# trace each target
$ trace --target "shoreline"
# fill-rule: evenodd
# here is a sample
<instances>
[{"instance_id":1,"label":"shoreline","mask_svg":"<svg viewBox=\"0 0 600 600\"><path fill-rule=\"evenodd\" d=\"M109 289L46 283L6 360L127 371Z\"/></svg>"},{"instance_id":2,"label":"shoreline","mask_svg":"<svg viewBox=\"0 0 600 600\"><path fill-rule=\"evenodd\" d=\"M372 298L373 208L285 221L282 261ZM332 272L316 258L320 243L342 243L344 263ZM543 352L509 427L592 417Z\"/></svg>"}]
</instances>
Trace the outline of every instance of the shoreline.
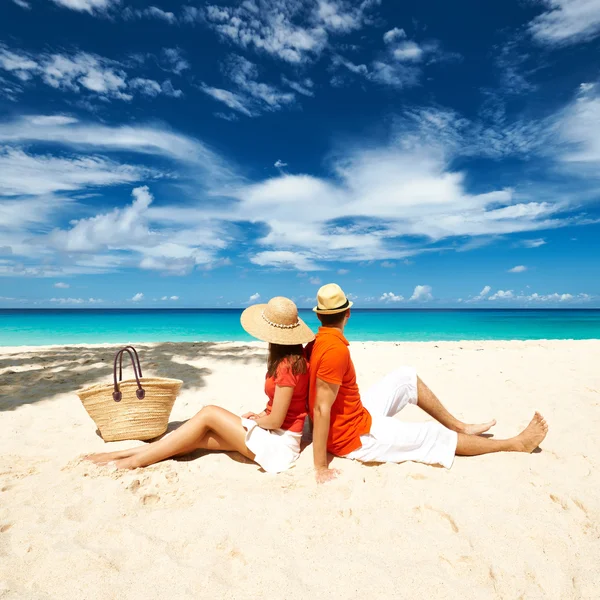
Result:
<instances>
[{"instance_id":1,"label":"shoreline","mask_svg":"<svg viewBox=\"0 0 600 600\"><path fill-rule=\"evenodd\" d=\"M190 345L188 346L215 344L266 347L266 342L247 340L216 340L178 341L169 340L165 341L77 343L30 345L0 345L0 352L12 353L21 351L25 352L76 348L94 349L123 347L129 345L137 345L147 347L153 347L163 344ZM365 344L388 345L392 346L405 345L440 344L444 345L461 344L494 343L522 344L545 343L576 343L599 342L600 338L542 338L520 339L510 338L504 339L490 338L482 339L436 340L360 340L348 339L351 345Z\"/></svg>"}]
</instances>

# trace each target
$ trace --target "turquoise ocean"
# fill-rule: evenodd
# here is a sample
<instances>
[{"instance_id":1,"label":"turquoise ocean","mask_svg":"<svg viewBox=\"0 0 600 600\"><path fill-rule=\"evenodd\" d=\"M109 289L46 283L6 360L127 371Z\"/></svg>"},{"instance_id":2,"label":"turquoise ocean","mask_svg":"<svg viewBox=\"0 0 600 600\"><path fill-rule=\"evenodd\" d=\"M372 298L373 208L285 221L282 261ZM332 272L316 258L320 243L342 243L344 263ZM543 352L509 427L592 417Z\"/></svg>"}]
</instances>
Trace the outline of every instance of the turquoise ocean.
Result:
<instances>
[{"instance_id":1,"label":"turquoise ocean","mask_svg":"<svg viewBox=\"0 0 600 600\"><path fill-rule=\"evenodd\" d=\"M0 346L99 343L186 341L247 341L253 339L241 329L239 318L242 310L198 309L156 310L148 309L114 310L57 309L53 310L0 310ZM600 339L600 309L578 310L371 310L354 309L345 333L350 341L414 341L481 340L571 339ZM318 326L316 316L309 310L301 310L300 315L315 332Z\"/></svg>"}]
</instances>

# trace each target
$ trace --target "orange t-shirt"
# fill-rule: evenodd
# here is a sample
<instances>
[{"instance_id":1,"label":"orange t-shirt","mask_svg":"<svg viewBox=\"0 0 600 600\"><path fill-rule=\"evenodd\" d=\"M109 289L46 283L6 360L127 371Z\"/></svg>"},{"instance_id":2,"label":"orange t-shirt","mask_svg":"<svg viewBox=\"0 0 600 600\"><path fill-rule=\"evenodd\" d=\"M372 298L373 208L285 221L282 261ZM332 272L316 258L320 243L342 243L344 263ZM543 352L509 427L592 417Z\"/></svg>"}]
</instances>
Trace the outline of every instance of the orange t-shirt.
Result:
<instances>
[{"instance_id":1,"label":"orange t-shirt","mask_svg":"<svg viewBox=\"0 0 600 600\"><path fill-rule=\"evenodd\" d=\"M288 360L284 359L279 365L276 375L270 377L267 375L265 383L265 392L269 399L268 403L265 410L267 415L271 413L276 386L283 387L293 387L294 389L288 410L281 429L288 430L294 432L302 432L307 412L307 406L309 379L309 373L296 375L292 371L291 366Z\"/></svg>"},{"instance_id":2,"label":"orange t-shirt","mask_svg":"<svg viewBox=\"0 0 600 600\"><path fill-rule=\"evenodd\" d=\"M320 327L310 357L310 380L309 407L311 418L313 418L316 395L316 378L340 386L337 396L331 408L330 427L327 445L328 450L335 455L343 456L361 447L360 436L370 432L372 417L362 404L356 380L355 370L348 348L349 344L342 332L334 328Z\"/></svg>"}]
</instances>

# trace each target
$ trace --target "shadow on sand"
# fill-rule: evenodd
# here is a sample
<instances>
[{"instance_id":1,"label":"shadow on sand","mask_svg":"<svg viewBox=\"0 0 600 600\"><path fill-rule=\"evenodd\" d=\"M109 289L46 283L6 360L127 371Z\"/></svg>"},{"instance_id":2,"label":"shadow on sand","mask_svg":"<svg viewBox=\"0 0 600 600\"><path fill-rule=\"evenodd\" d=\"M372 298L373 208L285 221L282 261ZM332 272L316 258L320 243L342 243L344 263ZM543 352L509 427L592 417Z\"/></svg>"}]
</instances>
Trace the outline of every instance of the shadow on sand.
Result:
<instances>
[{"instance_id":1,"label":"shadow on sand","mask_svg":"<svg viewBox=\"0 0 600 600\"><path fill-rule=\"evenodd\" d=\"M20 406L51 398L64 393L75 392L80 388L99 382L111 382L114 355L118 348L69 346L62 348L27 350L0 357L0 411L12 410ZM205 386L205 378L212 373L209 368L188 364L204 359L232 361L241 365L266 361L266 352L262 348L243 345L204 343L163 343L150 346L136 345L144 373L180 379L184 382L182 389L199 388ZM133 374L128 359L124 361L124 378L131 378Z\"/></svg>"}]
</instances>

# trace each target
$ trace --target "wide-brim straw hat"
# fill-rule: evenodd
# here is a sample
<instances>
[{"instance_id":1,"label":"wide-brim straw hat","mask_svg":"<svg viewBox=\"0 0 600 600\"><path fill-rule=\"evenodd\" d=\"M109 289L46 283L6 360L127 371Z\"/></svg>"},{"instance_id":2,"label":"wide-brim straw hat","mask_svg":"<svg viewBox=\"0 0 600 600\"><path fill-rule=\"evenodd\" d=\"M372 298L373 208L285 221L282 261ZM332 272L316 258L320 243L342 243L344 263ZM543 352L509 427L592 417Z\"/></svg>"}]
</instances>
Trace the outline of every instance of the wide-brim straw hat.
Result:
<instances>
[{"instance_id":1,"label":"wide-brim straw hat","mask_svg":"<svg viewBox=\"0 0 600 600\"><path fill-rule=\"evenodd\" d=\"M353 302L348 299L340 286L334 283L323 285L318 291L317 296L317 306L312 309L318 314L336 314L345 311L353 306Z\"/></svg>"},{"instance_id":2,"label":"wide-brim straw hat","mask_svg":"<svg viewBox=\"0 0 600 600\"><path fill-rule=\"evenodd\" d=\"M299 318L297 308L293 301L284 297L275 297L265 304L259 304L251 306L244 310L240 318L242 327L255 338L274 344L287 345L305 344L313 340L315 336L311 329Z\"/></svg>"}]
</instances>

